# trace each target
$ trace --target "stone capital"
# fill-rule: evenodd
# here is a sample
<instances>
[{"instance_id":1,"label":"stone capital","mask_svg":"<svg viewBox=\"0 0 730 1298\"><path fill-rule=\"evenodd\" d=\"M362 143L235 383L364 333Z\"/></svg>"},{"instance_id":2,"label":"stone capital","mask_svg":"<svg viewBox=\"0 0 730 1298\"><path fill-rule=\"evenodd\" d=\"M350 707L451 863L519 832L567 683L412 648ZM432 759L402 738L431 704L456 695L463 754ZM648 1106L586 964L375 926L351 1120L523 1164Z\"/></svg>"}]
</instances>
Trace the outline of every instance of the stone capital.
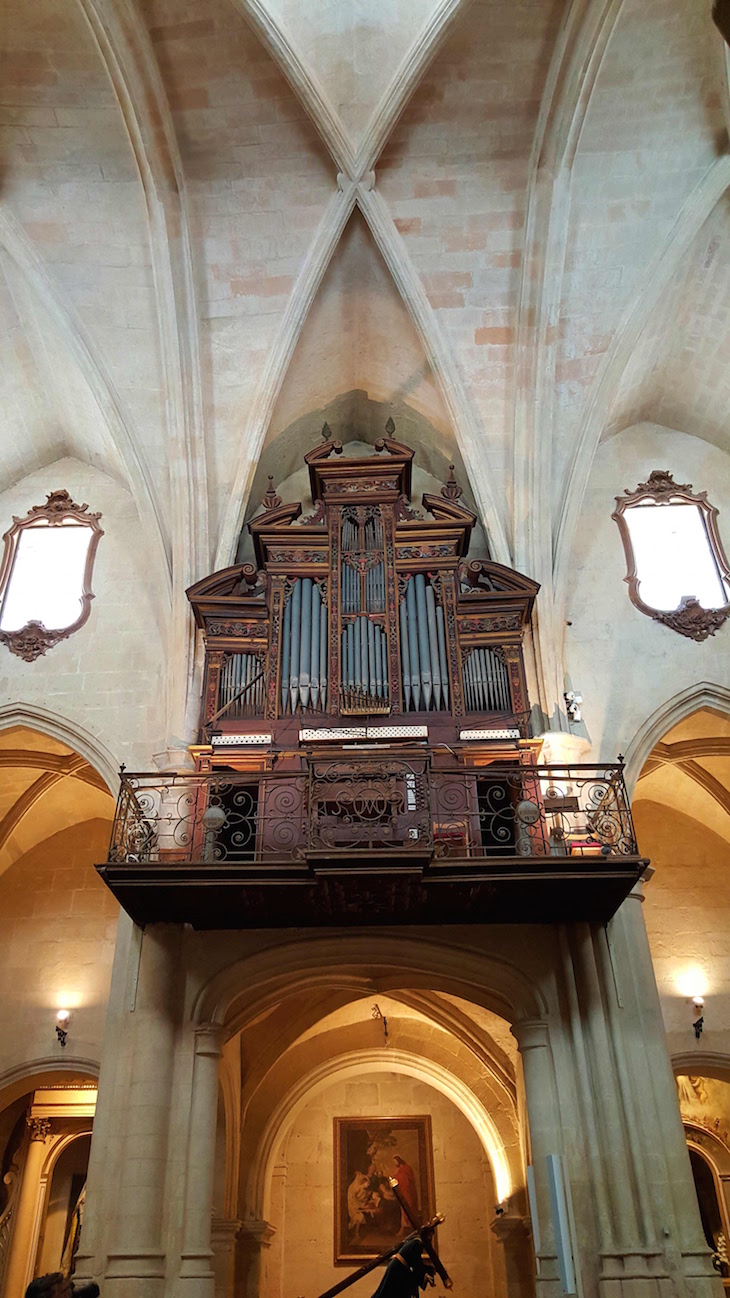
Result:
<instances>
[{"instance_id":1,"label":"stone capital","mask_svg":"<svg viewBox=\"0 0 730 1298\"><path fill-rule=\"evenodd\" d=\"M222 1045L223 1029L221 1025L213 1023L202 1023L195 1026L195 1054L199 1056L210 1056L219 1057L222 1052Z\"/></svg>"},{"instance_id":2,"label":"stone capital","mask_svg":"<svg viewBox=\"0 0 730 1298\"><path fill-rule=\"evenodd\" d=\"M541 1019L522 1019L514 1023L510 1030L517 1042L519 1051L523 1054L529 1050L548 1047L549 1039L547 1023Z\"/></svg>"},{"instance_id":3,"label":"stone capital","mask_svg":"<svg viewBox=\"0 0 730 1298\"><path fill-rule=\"evenodd\" d=\"M35 1117L31 1116L26 1119L26 1124L28 1128L31 1142L38 1141L45 1143L51 1131L51 1122L49 1118Z\"/></svg>"},{"instance_id":4,"label":"stone capital","mask_svg":"<svg viewBox=\"0 0 730 1298\"><path fill-rule=\"evenodd\" d=\"M505 1247L518 1247L523 1248L530 1236L530 1219L520 1215L505 1213L496 1217L490 1224L490 1229Z\"/></svg>"},{"instance_id":5,"label":"stone capital","mask_svg":"<svg viewBox=\"0 0 730 1298\"><path fill-rule=\"evenodd\" d=\"M270 1244L277 1230L271 1224L264 1220L248 1220L241 1223L240 1232L240 1236L244 1237L248 1236L251 1241L259 1245L259 1247L269 1247Z\"/></svg>"}]
</instances>

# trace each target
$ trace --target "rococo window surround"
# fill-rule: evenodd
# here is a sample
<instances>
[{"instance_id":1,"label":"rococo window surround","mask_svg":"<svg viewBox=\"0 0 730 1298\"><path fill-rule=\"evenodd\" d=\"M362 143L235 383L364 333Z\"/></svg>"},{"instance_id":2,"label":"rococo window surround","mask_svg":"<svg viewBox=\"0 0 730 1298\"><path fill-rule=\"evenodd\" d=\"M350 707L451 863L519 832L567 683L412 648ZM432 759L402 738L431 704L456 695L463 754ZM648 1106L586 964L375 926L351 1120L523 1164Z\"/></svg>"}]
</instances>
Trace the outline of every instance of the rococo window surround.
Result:
<instances>
[{"instance_id":1,"label":"rococo window surround","mask_svg":"<svg viewBox=\"0 0 730 1298\"><path fill-rule=\"evenodd\" d=\"M91 579L97 546L103 531L99 525L100 513L89 513L87 504L76 504L66 490L60 489L47 494L45 504L32 506L24 518L14 516L12 526L4 535L5 549L0 570L0 619L11 585L16 561L24 532L40 527L59 528L80 525L91 531L78 596L81 610L75 620L62 627L47 627L39 619L30 619L20 628L0 632L0 640L13 653L27 662L32 662L82 627L89 617L92 598Z\"/></svg>"},{"instance_id":2,"label":"rococo window surround","mask_svg":"<svg viewBox=\"0 0 730 1298\"><path fill-rule=\"evenodd\" d=\"M730 567L722 545L717 524L718 510L708 502L706 492L694 492L691 484L676 484L668 471L656 470L633 491L626 489L624 495L616 497L616 509L612 517L618 524L626 556L627 572L625 579L629 587L629 596L635 607L648 616L680 634L699 642L716 633L730 615L730 603L708 608L702 606L694 594L684 594L675 609L664 610L650 606L640 596L641 581L626 515L631 508L645 504L652 504L659 507L670 505L693 505L700 513L706 534L709 550L717 569L717 574L722 588L727 591L730 580Z\"/></svg>"}]
</instances>

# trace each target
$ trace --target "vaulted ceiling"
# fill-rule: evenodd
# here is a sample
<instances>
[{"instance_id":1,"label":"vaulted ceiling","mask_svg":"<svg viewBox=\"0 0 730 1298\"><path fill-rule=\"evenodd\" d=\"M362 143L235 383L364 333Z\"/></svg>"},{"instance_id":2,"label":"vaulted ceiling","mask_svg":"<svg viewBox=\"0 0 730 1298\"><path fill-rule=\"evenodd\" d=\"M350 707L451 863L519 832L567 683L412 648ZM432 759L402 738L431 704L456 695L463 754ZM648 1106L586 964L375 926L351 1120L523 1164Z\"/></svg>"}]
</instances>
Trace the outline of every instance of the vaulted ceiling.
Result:
<instances>
[{"instance_id":1,"label":"vaulted ceiling","mask_svg":"<svg viewBox=\"0 0 730 1298\"><path fill-rule=\"evenodd\" d=\"M151 580L165 587L182 616L184 587L232 558L256 470L276 473L318 436L306 417L354 392L425 421L430 468L453 459L463 466L498 560L516 563L563 599L573 539L595 450L601 438L644 419L689 431L727 450L730 236L727 59L703 0L237 0L7 0L3 10L4 71L0 93L0 331L4 427L0 445L0 491L67 454L98 466L130 490L149 539Z\"/></svg>"}]
</instances>

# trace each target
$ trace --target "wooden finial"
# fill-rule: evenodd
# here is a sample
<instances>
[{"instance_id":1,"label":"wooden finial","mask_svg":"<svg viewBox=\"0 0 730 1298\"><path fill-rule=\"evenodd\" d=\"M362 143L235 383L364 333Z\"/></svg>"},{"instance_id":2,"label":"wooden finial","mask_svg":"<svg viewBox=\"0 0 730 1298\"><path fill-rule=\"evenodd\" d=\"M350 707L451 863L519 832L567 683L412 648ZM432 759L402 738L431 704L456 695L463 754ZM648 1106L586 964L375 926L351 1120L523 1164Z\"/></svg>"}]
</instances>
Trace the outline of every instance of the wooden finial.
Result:
<instances>
[{"instance_id":1,"label":"wooden finial","mask_svg":"<svg viewBox=\"0 0 730 1298\"><path fill-rule=\"evenodd\" d=\"M385 430L388 436L392 437L395 432L395 425L392 417L389 417L387 421L385 426Z\"/></svg>"},{"instance_id":2,"label":"wooden finial","mask_svg":"<svg viewBox=\"0 0 730 1298\"><path fill-rule=\"evenodd\" d=\"M332 440L332 433L328 423L325 421L322 428L321 434L324 441Z\"/></svg>"},{"instance_id":3,"label":"wooden finial","mask_svg":"<svg viewBox=\"0 0 730 1298\"><path fill-rule=\"evenodd\" d=\"M274 487L274 483L273 474L268 474L268 487L262 499L262 504L266 510L271 510L276 508L282 504L282 500L278 495Z\"/></svg>"},{"instance_id":4,"label":"wooden finial","mask_svg":"<svg viewBox=\"0 0 730 1298\"><path fill-rule=\"evenodd\" d=\"M460 498L462 491L457 482L454 475L455 466L452 463L449 467L449 477L446 483L441 489L441 495L448 500L456 501Z\"/></svg>"}]
</instances>

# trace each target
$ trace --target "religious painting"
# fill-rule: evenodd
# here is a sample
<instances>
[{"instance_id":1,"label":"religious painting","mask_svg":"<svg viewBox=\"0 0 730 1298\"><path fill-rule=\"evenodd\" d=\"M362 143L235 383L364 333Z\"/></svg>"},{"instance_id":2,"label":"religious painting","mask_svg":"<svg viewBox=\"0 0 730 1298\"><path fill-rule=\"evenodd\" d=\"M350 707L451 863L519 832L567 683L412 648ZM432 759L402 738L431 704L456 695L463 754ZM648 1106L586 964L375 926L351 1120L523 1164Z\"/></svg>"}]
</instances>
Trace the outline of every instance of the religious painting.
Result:
<instances>
[{"instance_id":1,"label":"religious painting","mask_svg":"<svg viewBox=\"0 0 730 1298\"><path fill-rule=\"evenodd\" d=\"M395 1197L388 1179L394 1178L415 1219L420 1223L433 1217L435 1210L431 1122L429 1116L386 1118L334 1118L335 1177L334 1190L334 1261L336 1265L363 1262L376 1257L395 1245L413 1230L411 1223Z\"/></svg>"}]
</instances>

